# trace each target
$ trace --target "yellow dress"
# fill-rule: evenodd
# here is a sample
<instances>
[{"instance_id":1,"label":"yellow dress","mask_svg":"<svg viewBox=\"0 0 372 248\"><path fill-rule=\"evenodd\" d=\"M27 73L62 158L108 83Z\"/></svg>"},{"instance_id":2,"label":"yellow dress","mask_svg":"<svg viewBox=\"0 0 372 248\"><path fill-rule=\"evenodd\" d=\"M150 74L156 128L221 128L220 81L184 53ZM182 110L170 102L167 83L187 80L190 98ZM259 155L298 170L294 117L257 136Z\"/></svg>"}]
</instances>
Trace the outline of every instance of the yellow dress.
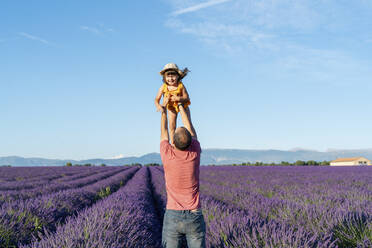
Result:
<instances>
[{"instance_id":1,"label":"yellow dress","mask_svg":"<svg viewBox=\"0 0 372 248\"><path fill-rule=\"evenodd\" d=\"M176 90L168 90L167 84L165 82L163 85L163 91L164 97L172 95L175 96L182 96L182 94L184 87L182 83L183 82L179 82ZM174 110L177 112L179 112L178 103L178 101L169 101L166 107L170 110ZM183 104L184 108L188 107L191 104L190 101L188 101Z\"/></svg>"}]
</instances>

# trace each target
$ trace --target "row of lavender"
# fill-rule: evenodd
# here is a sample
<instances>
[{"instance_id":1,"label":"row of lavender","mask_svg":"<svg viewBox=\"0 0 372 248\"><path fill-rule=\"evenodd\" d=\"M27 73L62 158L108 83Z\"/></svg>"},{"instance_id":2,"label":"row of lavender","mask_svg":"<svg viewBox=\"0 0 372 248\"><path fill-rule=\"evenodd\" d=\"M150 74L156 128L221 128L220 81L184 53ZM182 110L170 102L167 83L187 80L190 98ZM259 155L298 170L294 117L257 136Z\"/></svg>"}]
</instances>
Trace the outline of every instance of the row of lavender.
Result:
<instances>
[{"instance_id":1,"label":"row of lavender","mask_svg":"<svg viewBox=\"0 0 372 248\"><path fill-rule=\"evenodd\" d=\"M207 224L207 247L370 247L372 238L371 209L372 203L371 184L371 169L353 169L266 167L262 168L232 167L201 167L201 198L204 216ZM127 184L114 193L82 211L75 211L76 215L68 217L66 222L62 221L57 226L45 227L30 245L29 240L23 241L25 247L160 247L162 222L166 200L163 169L158 167L140 169ZM70 202L71 206L79 203Z\"/></svg>"},{"instance_id":2,"label":"row of lavender","mask_svg":"<svg viewBox=\"0 0 372 248\"><path fill-rule=\"evenodd\" d=\"M16 167L14 168L5 168L8 170L4 170L2 167L1 173L5 173L0 176L0 191L12 190L29 189L34 188L45 182L60 181L67 181L71 178L80 177L78 176L84 177L84 175L106 171L116 169L112 167L85 167L58 167L54 168L48 167Z\"/></svg>"},{"instance_id":3,"label":"row of lavender","mask_svg":"<svg viewBox=\"0 0 372 248\"><path fill-rule=\"evenodd\" d=\"M242 211L231 206L221 201L216 200L213 196L201 193L201 203L203 207L203 214L207 225L206 242L207 247L328 247L332 244L327 240L318 241L314 236L302 230L298 230L285 225L281 225L272 221L268 221L252 213L246 211ZM155 184L155 192L161 197L163 202L165 202L166 196L165 186L163 180L154 180ZM161 178L164 171L154 168L152 172L155 178Z\"/></svg>"},{"instance_id":4,"label":"row of lavender","mask_svg":"<svg viewBox=\"0 0 372 248\"><path fill-rule=\"evenodd\" d=\"M40 240L36 240L28 245L22 245L23 248L57 248L64 247L68 248L81 247L100 248L117 247L149 247L156 248L161 246L161 225L162 220L157 207L156 197L153 193L151 180L150 171L146 166L139 170L127 184L116 192L81 212L77 216L68 218L64 224L58 225L55 232L46 232L42 235Z\"/></svg>"},{"instance_id":5,"label":"row of lavender","mask_svg":"<svg viewBox=\"0 0 372 248\"><path fill-rule=\"evenodd\" d=\"M71 186L67 183L65 188L54 189L53 193L44 194L34 198L24 200L20 199L3 203L0 208L0 247L13 247L22 243L25 244L29 243L33 237L37 237L45 232L54 232L58 223L64 223L65 219L69 216L75 215L84 208L89 207L99 200L109 195L117 190L122 186L135 174L139 167L119 167L114 168L109 168L104 171L100 171L98 174L80 178L80 184L74 180L70 181Z\"/></svg>"},{"instance_id":6,"label":"row of lavender","mask_svg":"<svg viewBox=\"0 0 372 248\"><path fill-rule=\"evenodd\" d=\"M59 175L63 176L64 175L72 175L77 174L80 172L94 169L102 169L102 167L58 167L54 166L52 167L0 167L0 183L12 181L23 180L32 180L36 178L40 178L44 176Z\"/></svg>"},{"instance_id":7,"label":"row of lavender","mask_svg":"<svg viewBox=\"0 0 372 248\"><path fill-rule=\"evenodd\" d=\"M207 247L371 247L372 235L372 168L337 168L267 167L201 167L201 199L204 215L207 225ZM151 170L154 178L155 192L164 202L166 194L162 177L163 170L155 168Z\"/></svg>"},{"instance_id":8,"label":"row of lavender","mask_svg":"<svg viewBox=\"0 0 372 248\"><path fill-rule=\"evenodd\" d=\"M291 227L299 230L303 230L318 241L322 243L327 240L341 247L372 247L372 168L362 167L347 168L315 167L268 167L270 168L221 167L217 170L209 167L201 170L201 192L227 204L232 207L245 213L258 216L262 219ZM326 247L332 246L329 243Z\"/></svg>"},{"instance_id":9,"label":"row of lavender","mask_svg":"<svg viewBox=\"0 0 372 248\"><path fill-rule=\"evenodd\" d=\"M51 174L40 177L35 177L25 180L19 180L2 183L0 185L0 206L5 203L17 200L24 200L44 195L63 190L77 188L94 183L105 178L108 178L124 169L119 167L103 168L98 168L76 171L72 171L76 174L69 174L71 173L70 169L65 167L64 170L65 173L59 174ZM29 169L37 171L39 170L43 171L45 168L31 168Z\"/></svg>"}]
</instances>

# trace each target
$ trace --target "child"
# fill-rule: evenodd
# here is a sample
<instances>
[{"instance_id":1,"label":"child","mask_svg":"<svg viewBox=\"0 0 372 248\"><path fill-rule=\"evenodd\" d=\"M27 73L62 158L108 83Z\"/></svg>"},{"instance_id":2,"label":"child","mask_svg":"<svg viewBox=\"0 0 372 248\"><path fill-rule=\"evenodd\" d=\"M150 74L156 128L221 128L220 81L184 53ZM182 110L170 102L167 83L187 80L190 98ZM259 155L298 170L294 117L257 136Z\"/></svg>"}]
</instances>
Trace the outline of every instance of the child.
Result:
<instances>
[{"instance_id":1,"label":"child","mask_svg":"<svg viewBox=\"0 0 372 248\"><path fill-rule=\"evenodd\" d=\"M168 110L169 122L170 144L173 144L173 136L176 128L177 116L178 111L179 113L178 105L183 104L187 114L190 117L188 106L190 105L190 101L189 96L184 86L180 80L185 77L189 71L187 68L181 71L175 63L170 63L165 65L163 69L160 73L163 77L163 83L159 90L157 95L155 99L155 104L158 111L163 112L165 106ZM163 95L163 105L160 104L160 100Z\"/></svg>"}]
</instances>

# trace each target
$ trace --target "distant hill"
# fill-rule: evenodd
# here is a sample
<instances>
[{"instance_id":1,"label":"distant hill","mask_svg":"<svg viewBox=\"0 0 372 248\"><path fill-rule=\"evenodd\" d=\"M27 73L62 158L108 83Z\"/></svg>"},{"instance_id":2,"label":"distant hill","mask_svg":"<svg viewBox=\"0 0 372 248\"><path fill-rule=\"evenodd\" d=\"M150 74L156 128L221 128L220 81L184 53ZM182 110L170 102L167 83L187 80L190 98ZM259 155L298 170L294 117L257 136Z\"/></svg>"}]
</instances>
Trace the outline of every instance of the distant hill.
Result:
<instances>
[{"instance_id":1,"label":"distant hill","mask_svg":"<svg viewBox=\"0 0 372 248\"><path fill-rule=\"evenodd\" d=\"M302 160L306 161L310 160L321 161L327 160L327 161L342 157L355 157L362 156L372 160L372 149L348 150L330 150L323 152L301 149L289 151L277 150L252 150L230 149L203 149L201 160L201 165L206 165L213 164L218 165L258 161L267 163L274 162L280 163L282 161L294 162L298 160ZM0 165L25 166L61 166L69 162L73 164L86 164L88 163L98 165L103 163L107 165L120 165L136 163L146 164L149 163L161 163L160 154L158 153L150 153L137 157L126 157L115 159L103 159L73 160L46 159L42 158L27 158L16 156L0 157Z\"/></svg>"}]
</instances>

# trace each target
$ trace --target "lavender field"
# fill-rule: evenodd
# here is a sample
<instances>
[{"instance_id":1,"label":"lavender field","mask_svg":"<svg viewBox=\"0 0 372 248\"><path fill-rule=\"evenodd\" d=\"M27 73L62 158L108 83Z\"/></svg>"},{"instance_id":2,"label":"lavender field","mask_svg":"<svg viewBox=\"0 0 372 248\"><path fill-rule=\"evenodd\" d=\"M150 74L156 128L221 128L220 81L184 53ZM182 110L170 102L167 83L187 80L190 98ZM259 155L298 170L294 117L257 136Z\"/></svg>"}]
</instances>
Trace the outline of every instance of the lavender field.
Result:
<instances>
[{"instance_id":1,"label":"lavender field","mask_svg":"<svg viewBox=\"0 0 372 248\"><path fill-rule=\"evenodd\" d=\"M372 168L364 167L347 167L343 168L323 167L292 167L202 166L200 173L201 202L207 227L207 247L372 247ZM164 174L163 167L120 166L122 167L66 167L0 168L0 247L80 248L137 247L160 247L162 223L166 201Z\"/></svg>"}]
</instances>

